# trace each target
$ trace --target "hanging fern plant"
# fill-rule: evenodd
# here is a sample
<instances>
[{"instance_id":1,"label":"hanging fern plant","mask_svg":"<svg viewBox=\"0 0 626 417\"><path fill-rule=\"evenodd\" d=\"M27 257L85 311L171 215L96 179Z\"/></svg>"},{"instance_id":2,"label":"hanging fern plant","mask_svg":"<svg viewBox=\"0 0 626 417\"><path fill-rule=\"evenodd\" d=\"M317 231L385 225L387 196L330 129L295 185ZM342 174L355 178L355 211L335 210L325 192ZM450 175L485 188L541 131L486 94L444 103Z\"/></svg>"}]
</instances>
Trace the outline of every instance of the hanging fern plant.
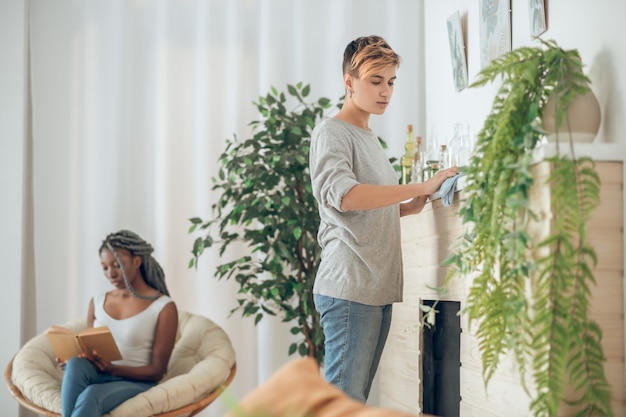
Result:
<instances>
[{"instance_id":1,"label":"hanging fern plant","mask_svg":"<svg viewBox=\"0 0 626 417\"><path fill-rule=\"evenodd\" d=\"M597 258L587 239L586 225L594 208L599 204L600 181L591 159L574 157L571 135L565 138L571 148L568 156L561 155L558 135L556 156L546 160L552 165L548 182L551 192L551 235L536 243L528 232L529 222L537 220L531 208L529 192L535 181L532 174L533 150L544 136L540 123L549 95L556 97L556 126L569 125L566 112L573 97L589 91L589 80L583 73L581 60L577 50L563 50L553 41L541 41L541 47L521 47L493 61L480 72L472 88L483 86L499 78L501 83L490 112L478 136L475 153L467 170L466 198L459 213L468 231L454 252L443 264L450 267L444 288L452 278L472 277L466 309L470 323L475 324L482 360L485 383L493 376L504 354L512 351L517 363L523 385L530 375L533 382L531 409L535 416L556 416L564 401L575 407L577 416L611 416L610 389L604 374L605 357L600 343L602 334L598 325L589 318L590 286L594 284L593 269ZM565 399L565 387L573 387L577 397Z\"/></svg>"}]
</instances>

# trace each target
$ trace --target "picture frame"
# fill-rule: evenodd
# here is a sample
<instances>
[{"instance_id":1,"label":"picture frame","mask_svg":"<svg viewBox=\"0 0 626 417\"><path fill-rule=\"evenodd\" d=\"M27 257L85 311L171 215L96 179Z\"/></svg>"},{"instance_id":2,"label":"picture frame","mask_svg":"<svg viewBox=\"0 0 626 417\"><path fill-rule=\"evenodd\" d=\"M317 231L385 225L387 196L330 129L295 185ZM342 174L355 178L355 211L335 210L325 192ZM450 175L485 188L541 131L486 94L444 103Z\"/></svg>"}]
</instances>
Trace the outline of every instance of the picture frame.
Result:
<instances>
[{"instance_id":1,"label":"picture frame","mask_svg":"<svg viewBox=\"0 0 626 417\"><path fill-rule=\"evenodd\" d=\"M481 68L485 68L492 60L510 51L511 51L511 11L510 0L479 0L480 22L479 20L480 43Z\"/></svg>"},{"instance_id":2,"label":"picture frame","mask_svg":"<svg viewBox=\"0 0 626 417\"><path fill-rule=\"evenodd\" d=\"M456 91L460 91L468 86L468 72L464 41L460 14L458 10L447 19L447 27L450 51L452 71L454 84Z\"/></svg>"},{"instance_id":3,"label":"picture frame","mask_svg":"<svg viewBox=\"0 0 626 417\"><path fill-rule=\"evenodd\" d=\"M534 39L538 37L542 34L547 30L546 16L545 9L545 4L544 0L529 0L529 23L531 38Z\"/></svg>"}]
</instances>

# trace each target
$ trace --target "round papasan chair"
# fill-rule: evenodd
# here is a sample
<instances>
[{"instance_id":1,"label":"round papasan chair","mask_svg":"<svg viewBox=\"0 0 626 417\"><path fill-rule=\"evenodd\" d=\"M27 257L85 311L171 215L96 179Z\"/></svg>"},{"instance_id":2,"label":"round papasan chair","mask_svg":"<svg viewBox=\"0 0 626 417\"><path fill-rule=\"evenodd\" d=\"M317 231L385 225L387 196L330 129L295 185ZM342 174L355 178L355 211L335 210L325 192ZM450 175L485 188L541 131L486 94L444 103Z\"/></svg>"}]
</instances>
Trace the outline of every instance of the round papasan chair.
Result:
<instances>
[{"instance_id":1,"label":"round papasan chair","mask_svg":"<svg viewBox=\"0 0 626 417\"><path fill-rule=\"evenodd\" d=\"M103 417L158 417L193 416L213 402L231 382L236 372L235 353L230 340L224 331L210 319L199 315L181 311L179 315L179 326L177 340L169 362L167 374L160 383L149 390L134 397L121 404ZM60 390L63 373L56 363L54 354L45 334L39 334L29 341L21 348L8 365L5 372L5 379L10 391L16 400L25 407L41 415L49 417L59 417L61 410ZM78 320L64 325L75 331L79 331L86 327L86 320Z\"/></svg>"}]
</instances>

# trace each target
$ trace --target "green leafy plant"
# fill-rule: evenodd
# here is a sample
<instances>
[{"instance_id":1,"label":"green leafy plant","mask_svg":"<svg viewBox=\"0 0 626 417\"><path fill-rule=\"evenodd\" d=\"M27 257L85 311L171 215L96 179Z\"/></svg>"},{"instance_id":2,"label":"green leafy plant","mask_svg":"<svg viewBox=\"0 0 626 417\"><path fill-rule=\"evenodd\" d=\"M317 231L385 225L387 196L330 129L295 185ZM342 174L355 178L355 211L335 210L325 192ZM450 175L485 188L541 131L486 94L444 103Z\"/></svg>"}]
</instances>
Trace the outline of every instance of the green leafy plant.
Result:
<instances>
[{"instance_id":1,"label":"green leafy plant","mask_svg":"<svg viewBox=\"0 0 626 417\"><path fill-rule=\"evenodd\" d=\"M548 181L551 191L552 226L549 236L540 241L534 241L528 230L529 223L538 220L530 205L529 191L535 182L531 173L532 151L545 134L541 127L541 119L549 96L555 97L557 126L568 125L567 110L572 98L589 91L589 80L583 73L581 60L577 50L563 50L553 41L542 42L540 47L521 47L493 61L482 70L470 88L476 88L501 78L501 83L490 112L478 136L475 153L467 170L466 195L460 213L467 230L453 253L443 264L450 267L443 290L453 278L472 277L466 310L470 323L476 324L485 382L489 382L505 353L513 352L525 388L528 375L532 376L533 386L531 409L535 416L556 416L563 402L573 406L577 416L611 416L610 389L604 374L605 357L600 342L602 335L599 326L589 318L590 286L595 282L592 271L597 259L587 239L586 225L592 211L599 203L599 179L591 159L575 157L570 133L569 138L570 156L564 156L559 149L561 138L557 137L557 155L546 160L553 166ZM566 387L574 387L575 397L564 398Z\"/></svg>"},{"instance_id":2,"label":"green leafy plant","mask_svg":"<svg viewBox=\"0 0 626 417\"><path fill-rule=\"evenodd\" d=\"M311 131L332 105L329 99L321 98L314 102L305 101L310 93L310 85L287 85L287 94L274 89L254 103L262 117L252 122L254 136L243 141L227 139L227 147L219 158L219 175L214 180L213 189L222 191L219 200L212 207L214 217L208 220L192 217L189 232L203 231L194 241L190 266L197 265L198 259L205 249L215 244L220 244L220 256L234 242L245 242L250 250L238 258L217 266L216 276L220 279L235 279L240 286L237 304L231 313L241 309L242 315L255 317L255 325L266 315L280 316L284 322L295 322L290 332L303 338L289 346L289 355L297 352L302 356L313 356L320 364L324 358L323 334L313 302L312 288L320 257L320 248L316 240L319 218L316 202L312 193L308 164ZM287 109L288 99L296 104L293 110Z\"/></svg>"}]
</instances>

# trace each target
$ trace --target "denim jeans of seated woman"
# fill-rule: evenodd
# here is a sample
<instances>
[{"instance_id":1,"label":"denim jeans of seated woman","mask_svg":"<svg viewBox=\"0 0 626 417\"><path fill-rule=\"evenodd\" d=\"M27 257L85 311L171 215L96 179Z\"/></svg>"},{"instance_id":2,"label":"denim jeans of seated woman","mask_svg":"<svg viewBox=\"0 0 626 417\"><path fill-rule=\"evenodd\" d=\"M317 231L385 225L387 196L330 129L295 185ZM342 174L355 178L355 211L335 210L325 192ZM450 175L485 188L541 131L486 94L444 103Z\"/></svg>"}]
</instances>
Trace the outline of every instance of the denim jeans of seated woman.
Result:
<instances>
[{"instance_id":1,"label":"denim jeans of seated woman","mask_svg":"<svg viewBox=\"0 0 626 417\"><path fill-rule=\"evenodd\" d=\"M368 398L372 383L377 370L390 327L392 312L392 305L372 306L326 296L315 294L314 299L316 309L319 313L325 337L325 379L353 398L364 403Z\"/></svg>"},{"instance_id":2,"label":"denim jeans of seated woman","mask_svg":"<svg viewBox=\"0 0 626 417\"><path fill-rule=\"evenodd\" d=\"M61 397L62 417L100 417L113 409L128 399L155 386L156 382L131 381L123 378L99 373L96 367L88 360L84 358L71 358L66 365L61 390Z\"/></svg>"}]
</instances>

